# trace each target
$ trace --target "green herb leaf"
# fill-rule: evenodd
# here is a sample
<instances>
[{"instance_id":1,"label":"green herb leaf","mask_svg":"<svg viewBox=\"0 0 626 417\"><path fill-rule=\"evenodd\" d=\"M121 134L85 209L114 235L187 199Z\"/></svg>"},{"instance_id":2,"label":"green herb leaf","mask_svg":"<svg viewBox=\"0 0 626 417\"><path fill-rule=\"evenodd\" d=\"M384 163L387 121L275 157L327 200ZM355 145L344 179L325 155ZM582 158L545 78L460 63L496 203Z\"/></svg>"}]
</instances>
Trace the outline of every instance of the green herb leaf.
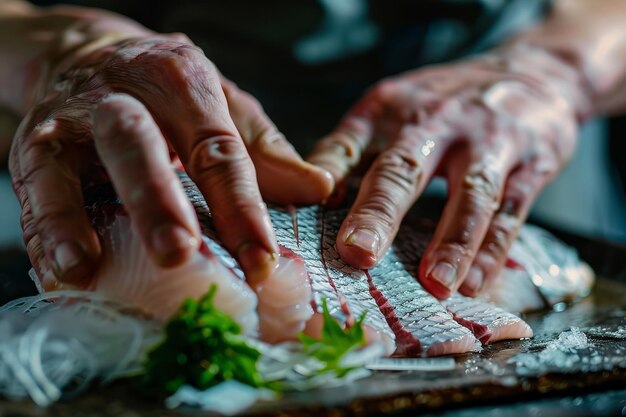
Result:
<instances>
[{"instance_id":1,"label":"green herb leaf","mask_svg":"<svg viewBox=\"0 0 626 417\"><path fill-rule=\"evenodd\" d=\"M299 334L299 339L303 345L305 352L324 363L324 367L319 370L316 374L320 374L333 371L338 377L343 377L354 368L341 366L341 361L347 353L365 345L365 337L363 327L363 321L365 317L365 313L351 326L344 330L339 324L330 314L327 304L326 299L322 299L323 321L322 334L320 339L316 339L303 334Z\"/></svg>"},{"instance_id":2,"label":"green herb leaf","mask_svg":"<svg viewBox=\"0 0 626 417\"><path fill-rule=\"evenodd\" d=\"M256 366L260 353L248 345L240 338L241 328L231 317L214 306L213 300L218 288L213 284L208 292L198 300L186 299L179 309L165 326L165 338L149 352L144 367L143 384L149 388L172 393L185 384L203 390L227 380L234 379L255 387L265 385Z\"/></svg>"}]
</instances>

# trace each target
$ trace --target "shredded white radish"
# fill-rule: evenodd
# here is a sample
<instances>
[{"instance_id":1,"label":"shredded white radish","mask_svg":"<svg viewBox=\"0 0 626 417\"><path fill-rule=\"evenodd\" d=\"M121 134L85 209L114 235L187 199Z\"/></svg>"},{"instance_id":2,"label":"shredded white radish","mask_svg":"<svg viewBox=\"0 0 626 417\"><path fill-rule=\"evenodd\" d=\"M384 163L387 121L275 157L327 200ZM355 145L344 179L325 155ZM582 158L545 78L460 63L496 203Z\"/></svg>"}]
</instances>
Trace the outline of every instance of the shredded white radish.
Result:
<instances>
[{"instance_id":1,"label":"shredded white radish","mask_svg":"<svg viewBox=\"0 0 626 417\"><path fill-rule=\"evenodd\" d=\"M320 387L328 388L345 385L362 378L369 376L372 372L364 368L366 364L385 355L386 350L383 343L375 343L358 350L348 353L341 362L342 366L356 368L340 379L334 372L315 374L324 366L321 362L302 351L302 346L298 343L285 343L274 345L268 344L256 339L246 338L246 342L261 352L257 368L266 381L280 381L283 388L287 390L305 391ZM235 381L227 381L203 391L184 385L166 400L166 406L173 409L182 406L192 407L227 415L231 415L244 411L257 402L274 398L267 389L250 387Z\"/></svg>"},{"instance_id":2,"label":"shredded white radish","mask_svg":"<svg viewBox=\"0 0 626 417\"><path fill-rule=\"evenodd\" d=\"M10 398L30 397L37 405L46 406L61 398L75 395L82 392L94 379L105 383L117 378L134 374L141 370L141 362L148 348L155 344L161 336L161 324L132 315L129 307L109 300L93 292L77 291L58 291L15 300L0 308L0 394Z\"/></svg>"},{"instance_id":3,"label":"shredded white radish","mask_svg":"<svg viewBox=\"0 0 626 417\"><path fill-rule=\"evenodd\" d=\"M258 363L257 368L266 381L279 380L286 390L307 390L319 387L333 387L340 386L371 375L371 371L364 368L365 365L375 359L385 356L386 350L383 343L373 343L363 348L348 353L341 361L341 366L357 368L340 378L333 372L329 372L319 375L315 375L325 364L302 351L302 346L298 343L285 343L277 345L271 345L255 339L246 339L247 343L261 352L261 356Z\"/></svg>"},{"instance_id":4,"label":"shredded white radish","mask_svg":"<svg viewBox=\"0 0 626 417\"><path fill-rule=\"evenodd\" d=\"M95 381L106 383L114 379L139 373L147 350L156 344L162 335L162 324L142 317L130 307L93 292L68 290L45 293L12 301L0 308L0 395L16 399L29 397L39 406L46 406L60 399L77 395ZM300 343L268 344L252 338L245 338L246 342L262 352L257 367L266 381L280 381L287 390L306 390L318 387L336 387L367 376L372 372L360 367L375 359L385 355L385 346L381 343L375 343L346 355L342 362L343 367L359 367L341 378L330 372L318 375L323 363L303 352ZM265 390L241 389L231 384L218 390L200 391L186 387L169 400L169 406L174 407L183 404L209 409L214 402L215 394L226 389L231 393L241 392L241 405L253 402L253 398L266 398Z\"/></svg>"}]
</instances>

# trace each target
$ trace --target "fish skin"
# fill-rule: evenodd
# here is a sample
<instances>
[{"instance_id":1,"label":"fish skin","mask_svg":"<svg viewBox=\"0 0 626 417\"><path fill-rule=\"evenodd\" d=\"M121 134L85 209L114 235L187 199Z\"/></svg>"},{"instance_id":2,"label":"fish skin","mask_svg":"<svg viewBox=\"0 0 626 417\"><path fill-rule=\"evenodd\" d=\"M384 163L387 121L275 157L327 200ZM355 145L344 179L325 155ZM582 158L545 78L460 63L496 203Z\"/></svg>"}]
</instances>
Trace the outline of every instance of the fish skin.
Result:
<instances>
[{"instance_id":1,"label":"fish skin","mask_svg":"<svg viewBox=\"0 0 626 417\"><path fill-rule=\"evenodd\" d=\"M482 300L465 297L457 293L442 302L442 305L452 314L455 321L469 329L482 344L486 344L503 340L525 338L533 337L533 332L529 325L517 316L493 304L484 302Z\"/></svg>"},{"instance_id":2,"label":"fish skin","mask_svg":"<svg viewBox=\"0 0 626 417\"><path fill-rule=\"evenodd\" d=\"M466 297L456 292L447 299L436 303L448 311L456 322L471 331L478 340L483 344L491 343L502 340L532 337L533 332L529 325L514 314L482 299ZM402 225L392 247L402 258L405 270L414 273L418 270L419 263L432 234L432 226L425 222L408 222ZM512 268L521 268L516 262L509 262ZM417 281L416 275L411 276ZM442 337L441 333L436 335Z\"/></svg>"},{"instance_id":3,"label":"fish skin","mask_svg":"<svg viewBox=\"0 0 626 417\"><path fill-rule=\"evenodd\" d=\"M279 244L302 258L307 269L313 296L312 300L294 300L292 307L304 313L310 301L311 313L320 311L321 299L326 299L331 315L348 326L365 313L366 332L384 343L388 354L415 356L463 353L481 348L478 339L485 343L501 339L528 337L530 328L519 318L482 300L465 298L457 293L443 304L426 292L415 276L420 259L434 229L434 224L420 220L404 222L388 252L378 265L368 271L354 269L342 261L335 247L337 232L346 214L345 210L326 210L318 205L294 210L270 208L270 214ZM196 186L184 173L180 171L179 176L189 198L196 210L205 237L206 253L211 254L210 258L221 265L230 279L236 278L237 285L245 285L243 273L235 260L219 242L206 202ZM97 226L115 218L116 210L122 210L118 197L105 197L97 189L91 198L86 196L87 208ZM503 277L510 289L510 275L517 279L521 273L530 279L527 260L520 261L508 261ZM308 323L289 322L290 328L306 330L312 322L319 322L320 314L303 314L300 318L312 317ZM558 288L561 293L571 290L572 284L549 283L548 288ZM583 265L568 258L568 278L572 279L572 267ZM524 247L536 247L533 236L528 236ZM281 310L271 308L271 300L261 300L259 304L268 306L267 310ZM582 293L585 285L578 282L575 292ZM256 321L248 313L247 325ZM278 328L275 316L271 328ZM541 266L532 264L533 272ZM550 259L559 263L562 257ZM541 291L528 291L536 296ZM40 275L44 270L36 265ZM531 251L517 250L528 255ZM106 207L117 207L112 212ZM308 291L295 291L306 295ZM275 341L285 340L283 335ZM549 266L541 265L546 271Z\"/></svg>"},{"instance_id":4,"label":"fish skin","mask_svg":"<svg viewBox=\"0 0 626 417\"><path fill-rule=\"evenodd\" d=\"M375 295L368 291L373 299L376 295L384 297L384 304L378 308L384 311L387 323L395 333L397 344L396 354L405 356L453 354L477 350L480 346L472 334L453 320L451 314L442 306L440 302L423 288L413 274L418 270L409 265L417 248L411 246L420 246L426 243L417 235L411 235L412 231L407 228L401 228L392 246L378 264L369 270L367 275L361 270L351 270L352 274L358 276L361 281L369 277L370 284L377 293ZM346 211L328 211L324 217L326 244L334 250L334 244L340 225L346 215ZM329 255L335 255L334 261L343 273L346 269L343 262L336 253L329 251ZM398 243L402 243L402 251L398 250Z\"/></svg>"},{"instance_id":5,"label":"fish skin","mask_svg":"<svg viewBox=\"0 0 626 417\"><path fill-rule=\"evenodd\" d=\"M342 261L335 247L336 230L328 225L325 209L319 207L298 208L296 216L300 247L296 244L294 251L302 257L309 268L309 261L314 261L315 268L310 268L309 271L315 295L315 304L321 305L321 299L333 297L331 313L337 320L344 320L349 326L358 318L365 314L365 322L387 346L396 339L395 334L386 323L385 317L379 310L375 300L369 295L369 286L363 271L353 268ZM277 236L279 243L287 245L293 241L293 234L281 232ZM270 216L277 224L276 228L280 229L280 225L285 219L278 210L272 210Z\"/></svg>"},{"instance_id":6,"label":"fish skin","mask_svg":"<svg viewBox=\"0 0 626 417\"><path fill-rule=\"evenodd\" d=\"M274 226L278 243L300 256L304 261L310 277L314 295L314 306L320 306L322 298L326 299L331 315L338 320L349 325L366 312L365 321L385 343L396 340L395 354L409 356L464 353L481 347L472 333L457 323L446 309L416 281L403 262L391 250L378 265L370 270L369 279L365 272L351 267L340 258L335 245L337 234L346 211L342 210L327 211L318 205L298 209L295 213L279 209L270 209L270 217ZM192 182L182 178L183 184L197 212L207 214L206 204ZM380 305L372 295L372 285L389 301ZM210 219L203 215L205 226ZM422 242L417 239L406 239L412 242Z\"/></svg>"}]
</instances>

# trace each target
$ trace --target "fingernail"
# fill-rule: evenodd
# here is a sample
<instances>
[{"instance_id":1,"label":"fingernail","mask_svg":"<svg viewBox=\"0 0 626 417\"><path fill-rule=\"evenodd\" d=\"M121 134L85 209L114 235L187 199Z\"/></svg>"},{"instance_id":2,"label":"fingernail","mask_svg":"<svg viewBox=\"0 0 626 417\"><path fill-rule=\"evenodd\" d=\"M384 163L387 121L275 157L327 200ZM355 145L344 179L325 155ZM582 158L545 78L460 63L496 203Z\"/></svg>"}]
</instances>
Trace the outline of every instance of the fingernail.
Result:
<instances>
[{"instance_id":1,"label":"fingernail","mask_svg":"<svg viewBox=\"0 0 626 417\"><path fill-rule=\"evenodd\" d=\"M199 247L199 240L195 237L186 229L177 225L165 225L157 228L152 234L152 248L155 253L160 264L165 265L170 265L181 260L191 251Z\"/></svg>"},{"instance_id":2,"label":"fingernail","mask_svg":"<svg viewBox=\"0 0 626 417\"><path fill-rule=\"evenodd\" d=\"M359 248L366 252L370 253L374 256L377 256L379 248L380 242L380 236L376 231L369 228L357 228L346 238L345 243L350 246L354 246Z\"/></svg>"},{"instance_id":3,"label":"fingernail","mask_svg":"<svg viewBox=\"0 0 626 417\"><path fill-rule=\"evenodd\" d=\"M437 281L447 288L451 290L454 285L456 280L457 272L455 267L449 263L445 262L440 262L434 267L430 273L430 278Z\"/></svg>"},{"instance_id":4,"label":"fingernail","mask_svg":"<svg viewBox=\"0 0 626 417\"><path fill-rule=\"evenodd\" d=\"M482 288L484 280L484 277L482 269L476 266L472 266L469 271L463 284L473 295L479 294Z\"/></svg>"},{"instance_id":5,"label":"fingernail","mask_svg":"<svg viewBox=\"0 0 626 417\"><path fill-rule=\"evenodd\" d=\"M77 243L72 241L67 241L58 245L55 249L54 254L58 278L65 276L70 271L80 265L82 261L85 257L85 253Z\"/></svg>"},{"instance_id":6,"label":"fingernail","mask_svg":"<svg viewBox=\"0 0 626 417\"><path fill-rule=\"evenodd\" d=\"M237 252L237 257L247 279L253 282L258 282L268 277L275 265L277 260L277 255L266 250L264 247L257 243L245 243Z\"/></svg>"}]
</instances>

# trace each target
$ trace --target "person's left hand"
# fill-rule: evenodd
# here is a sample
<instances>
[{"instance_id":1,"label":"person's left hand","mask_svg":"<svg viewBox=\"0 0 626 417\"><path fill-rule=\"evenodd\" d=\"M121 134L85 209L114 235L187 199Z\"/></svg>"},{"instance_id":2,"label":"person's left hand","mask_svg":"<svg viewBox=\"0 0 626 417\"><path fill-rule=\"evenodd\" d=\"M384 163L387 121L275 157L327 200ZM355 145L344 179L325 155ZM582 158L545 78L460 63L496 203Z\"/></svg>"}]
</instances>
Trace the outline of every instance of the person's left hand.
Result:
<instances>
[{"instance_id":1,"label":"person's left hand","mask_svg":"<svg viewBox=\"0 0 626 417\"><path fill-rule=\"evenodd\" d=\"M328 170L339 184L364 161L368 153L378 154L364 177L357 197L338 234L337 247L343 259L357 268L370 268L380 260L392 242L403 218L433 176L443 175L448 181L448 201L432 240L423 256L419 269L419 277L426 289L439 298L445 298L458 289L465 295L476 295L497 276L506 259L506 255L537 194L559 170L574 151L577 127L576 110L585 101L578 74L562 60L541 50L519 47L467 61L409 72L380 82L347 114L335 131L320 141L308 160Z\"/></svg>"}]
</instances>

